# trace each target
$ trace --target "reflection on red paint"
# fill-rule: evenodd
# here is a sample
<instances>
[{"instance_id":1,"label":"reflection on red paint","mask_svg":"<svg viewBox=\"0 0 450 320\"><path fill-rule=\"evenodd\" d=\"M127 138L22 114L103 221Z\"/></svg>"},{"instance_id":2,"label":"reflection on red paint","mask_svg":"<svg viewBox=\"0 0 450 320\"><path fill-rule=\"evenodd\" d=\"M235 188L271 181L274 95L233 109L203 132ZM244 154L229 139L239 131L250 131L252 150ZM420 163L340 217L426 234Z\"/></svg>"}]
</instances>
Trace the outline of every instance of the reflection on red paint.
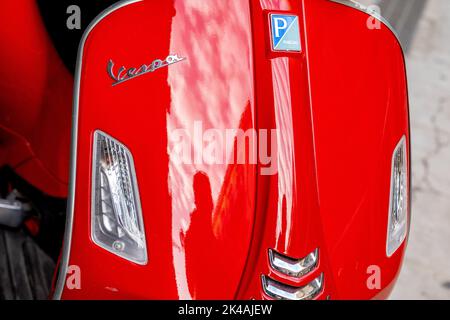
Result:
<instances>
[{"instance_id":1,"label":"reflection on red paint","mask_svg":"<svg viewBox=\"0 0 450 320\"><path fill-rule=\"evenodd\" d=\"M220 249L217 240L212 231L212 222L213 204L211 192L211 187L209 179L204 173L196 173L194 177L193 185L195 202L196 209L191 214L191 221L189 229L186 234L184 241L186 256L186 271L188 279L189 290L193 299L208 299L208 290L210 283L214 281L214 275L216 267L219 262Z\"/></svg>"}]
</instances>

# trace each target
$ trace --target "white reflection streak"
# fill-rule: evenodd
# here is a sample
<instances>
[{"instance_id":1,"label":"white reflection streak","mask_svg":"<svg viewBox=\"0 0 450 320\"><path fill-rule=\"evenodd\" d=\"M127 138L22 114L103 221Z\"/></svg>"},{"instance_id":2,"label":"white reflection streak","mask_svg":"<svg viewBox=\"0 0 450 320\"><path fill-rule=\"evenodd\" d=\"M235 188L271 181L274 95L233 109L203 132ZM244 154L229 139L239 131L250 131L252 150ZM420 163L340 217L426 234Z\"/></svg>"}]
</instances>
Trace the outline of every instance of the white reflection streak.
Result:
<instances>
[{"instance_id":1,"label":"white reflection streak","mask_svg":"<svg viewBox=\"0 0 450 320\"><path fill-rule=\"evenodd\" d=\"M260 4L263 10L279 10L288 11L292 10L292 9L288 0L260 0Z\"/></svg>"},{"instance_id":2,"label":"white reflection streak","mask_svg":"<svg viewBox=\"0 0 450 320\"><path fill-rule=\"evenodd\" d=\"M247 82L249 71L242 56L249 52L239 52L236 48L244 47L251 36L247 34L249 21L240 18L239 14L246 11L248 3L241 0L229 1L175 0L176 15L173 19L170 52L177 52L187 58L186 63L175 65L169 69L168 83L171 88L171 106L167 118L168 138L174 128L183 128L192 132L195 121L202 121L205 129L215 129L238 128L248 98L247 94L252 85L251 81ZM226 165L208 165L204 164L178 165L169 160L169 186L172 199L172 230L174 267L179 299L192 299L187 280L185 250L180 240L180 232L185 234L190 225L190 214L195 210L193 186L193 177L199 171L204 172L209 178L211 184L212 198L215 205L221 190L227 168ZM198 154L203 146L191 141L192 152ZM168 149L169 157L173 146L169 139Z\"/></svg>"},{"instance_id":3,"label":"white reflection streak","mask_svg":"<svg viewBox=\"0 0 450 320\"><path fill-rule=\"evenodd\" d=\"M276 235L276 244L278 248L280 234L282 233L283 211L283 198L286 197L286 225L284 246L286 251L289 244L290 235L292 226L291 219L292 219L293 199L294 177L295 168L294 159L294 140L292 110L292 99L290 89L289 62L289 58L277 58L272 61L273 84L274 94L274 101L276 124L279 134L277 135L278 151L278 205Z\"/></svg>"}]
</instances>

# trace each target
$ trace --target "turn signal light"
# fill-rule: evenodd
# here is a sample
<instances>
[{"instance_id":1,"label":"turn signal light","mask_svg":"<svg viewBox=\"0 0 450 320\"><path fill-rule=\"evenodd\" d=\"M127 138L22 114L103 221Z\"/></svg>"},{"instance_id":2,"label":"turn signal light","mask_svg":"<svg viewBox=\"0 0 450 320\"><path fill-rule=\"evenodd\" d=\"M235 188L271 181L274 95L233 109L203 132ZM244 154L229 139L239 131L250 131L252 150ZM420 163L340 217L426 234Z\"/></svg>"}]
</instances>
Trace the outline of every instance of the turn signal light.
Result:
<instances>
[{"instance_id":1,"label":"turn signal light","mask_svg":"<svg viewBox=\"0 0 450 320\"><path fill-rule=\"evenodd\" d=\"M92 201L91 233L93 241L101 247L118 256L139 264L147 264L147 252L142 213L133 158L129 150L122 144L110 136L100 131L96 131L94 135L94 141Z\"/></svg>"},{"instance_id":2,"label":"turn signal light","mask_svg":"<svg viewBox=\"0 0 450 320\"><path fill-rule=\"evenodd\" d=\"M388 257L392 256L405 240L407 234L408 224L408 183L407 162L406 139L404 136L395 149L392 158L390 198L387 239L386 252Z\"/></svg>"}]
</instances>

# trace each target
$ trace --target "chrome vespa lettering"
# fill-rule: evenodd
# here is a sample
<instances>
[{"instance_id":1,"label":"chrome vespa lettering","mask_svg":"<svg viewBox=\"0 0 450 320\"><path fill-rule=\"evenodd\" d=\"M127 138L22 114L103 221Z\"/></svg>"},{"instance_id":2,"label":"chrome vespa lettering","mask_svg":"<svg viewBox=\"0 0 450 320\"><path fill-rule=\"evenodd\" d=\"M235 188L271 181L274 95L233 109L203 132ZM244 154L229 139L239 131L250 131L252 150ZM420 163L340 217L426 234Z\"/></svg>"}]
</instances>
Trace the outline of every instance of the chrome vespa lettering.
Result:
<instances>
[{"instance_id":1,"label":"chrome vespa lettering","mask_svg":"<svg viewBox=\"0 0 450 320\"><path fill-rule=\"evenodd\" d=\"M118 72L114 72L114 68L115 64L113 60L109 60L107 68L108 75L114 80L112 86L115 86L119 84L132 79L143 75L149 73L153 72L159 69L182 61L187 58L181 58L175 54L174 55L170 55L164 60L157 59L148 65L145 64L138 68L131 68L127 69L124 65L116 71Z\"/></svg>"}]
</instances>

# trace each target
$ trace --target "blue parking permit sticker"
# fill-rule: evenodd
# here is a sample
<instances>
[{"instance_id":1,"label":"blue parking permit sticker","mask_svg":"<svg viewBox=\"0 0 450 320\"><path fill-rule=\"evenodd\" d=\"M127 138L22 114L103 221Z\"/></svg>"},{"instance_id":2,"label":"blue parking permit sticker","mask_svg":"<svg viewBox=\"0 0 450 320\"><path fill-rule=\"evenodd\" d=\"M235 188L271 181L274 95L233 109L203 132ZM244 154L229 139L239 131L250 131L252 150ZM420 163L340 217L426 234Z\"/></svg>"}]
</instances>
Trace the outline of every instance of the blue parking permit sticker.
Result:
<instances>
[{"instance_id":1,"label":"blue parking permit sticker","mask_svg":"<svg viewBox=\"0 0 450 320\"><path fill-rule=\"evenodd\" d=\"M300 52L301 50L300 34L299 29L299 20L298 16L294 15L276 14L271 14L270 17L271 24L272 46L272 51L293 52Z\"/></svg>"}]
</instances>

